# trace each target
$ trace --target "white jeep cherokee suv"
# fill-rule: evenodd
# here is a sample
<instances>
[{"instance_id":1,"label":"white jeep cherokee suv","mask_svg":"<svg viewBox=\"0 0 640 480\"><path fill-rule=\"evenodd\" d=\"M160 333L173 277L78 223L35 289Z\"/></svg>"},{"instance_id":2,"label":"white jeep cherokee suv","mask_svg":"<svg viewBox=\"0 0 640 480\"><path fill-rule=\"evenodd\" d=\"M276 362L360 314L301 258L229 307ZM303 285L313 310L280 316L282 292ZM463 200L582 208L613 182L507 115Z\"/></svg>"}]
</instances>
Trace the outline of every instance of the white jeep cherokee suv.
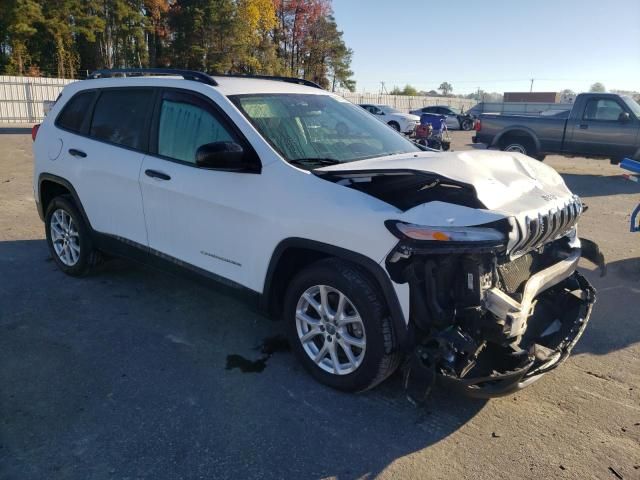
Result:
<instances>
[{"instance_id":1,"label":"white jeep cherokee suv","mask_svg":"<svg viewBox=\"0 0 640 480\"><path fill-rule=\"evenodd\" d=\"M473 396L496 396L521 388L564 361L584 330L595 298L594 290L575 269L582 250L575 225L584 208L553 169L522 154L490 151L447 153L425 151L384 125L361 108L306 81L207 75L184 70L97 71L92 78L67 85L35 135L33 189L52 257L61 270L76 277L88 273L104 252L191 269L249 293L262 310L285 321L292 349L314 378L337 389L360 391L377 385L403 363L404 379L416 398L438 378ZM587 241L589 257L597 260L597 246Z\"/></svg>"}]
</instances>

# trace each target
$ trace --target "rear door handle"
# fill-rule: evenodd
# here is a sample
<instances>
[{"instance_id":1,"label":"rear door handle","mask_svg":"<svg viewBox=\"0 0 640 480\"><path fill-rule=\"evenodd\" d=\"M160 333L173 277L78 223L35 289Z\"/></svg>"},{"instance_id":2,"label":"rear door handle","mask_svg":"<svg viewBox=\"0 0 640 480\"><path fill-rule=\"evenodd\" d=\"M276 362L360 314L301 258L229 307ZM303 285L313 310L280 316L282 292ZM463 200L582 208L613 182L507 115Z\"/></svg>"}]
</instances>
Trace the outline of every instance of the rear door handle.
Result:
<instances>
[{"instance_id":1,"label":"rear door handle","mask_svg":"<svg viewBox=\"0 0 640 480\"><path fill-rule=\"evenodd\" d=\"M588 129L588 124L580 124L579 127L581 129Z\"/></svg>"},{"instance_id":2,"label":"rear door handle","mask_svg":"<svg viewBox=\"0 0 640 480\"><path fill-rule=\"evenodd\" d=\"M146 175L152 178L156 178L162 180L170 180L171 178L170 176L162 172L148 169L144 171Z\"/></svg>"},{"instance_id":3,"label":"rear door handle","mask_svg":"<svg viewBox=\"0 0 640 480\"><path fill-rule=\"evenodd\" d=\"M69 149L68 152L69 154L75 157L85 158L87 155L86 153L80 150L72 148L73 149Z\"/></svg>"}]
</instances>

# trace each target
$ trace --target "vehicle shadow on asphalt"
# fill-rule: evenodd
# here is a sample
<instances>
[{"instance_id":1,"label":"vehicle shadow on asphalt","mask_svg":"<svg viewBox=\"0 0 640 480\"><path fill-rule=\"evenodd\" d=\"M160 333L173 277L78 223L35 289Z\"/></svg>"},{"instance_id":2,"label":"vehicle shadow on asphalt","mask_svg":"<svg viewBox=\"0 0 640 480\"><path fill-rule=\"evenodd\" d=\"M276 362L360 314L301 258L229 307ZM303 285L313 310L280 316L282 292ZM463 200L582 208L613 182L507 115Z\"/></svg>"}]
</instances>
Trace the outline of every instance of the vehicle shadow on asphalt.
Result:
<instances>
[{"instance_id":1,"label":"vehicle shadow on asphalt","mask_svg":"<svg viewBox=\"0 0 640 480\"><path fill-rule=\"evenodd\" d=\"M470 149L481 150L486 150L487 148L485 144L479 143L468 143L464 145L466 146L464 147L470 147Z\"/></svg>"},{"instance_id":2,"label":"vehicle shadow on asphalt","mask_svg":"<svg viewBox=\"0 0 640 480\"><path fill-rule=\"evenodd\" d=\"M615 195L622 194L636 194L640 193L640 184L629 181L623 177L621 170L621 174L616 176L585 174L560 173L569 189L583 198Z\"/></svg>"},{"instance_id":3,"label":"vehicle shadow on asphalt","mask_svg":"<svg viewBox=\"0 0 640 480\"><path fill-rule=\"evenodd\" d=\"M638 312L640 312L640 258L632 258L608 263L606 276L600 277L597 270L580 269L597 290L597 299L590 322L581 340L576 346L574 353L588 353L601 355L620 350L640 342L640 325L638 321ZM600 312L609 312L609 315L601 315Z\"/></svg>"},{"instance_id":4,"label":"vehicle shadow on asphalt","mask_svg":"<svg viewBox=\"0 0 640 480\"><path fill-rule=\"evenodd\" d=\"M234 353L250 359L259 358L264 339L282 334L282 322L270 322L243 303L191 279L166 274L122 260L108 261L95 274L81 279L64 276L51 260L44 240L0 242L0 382L0 403L5 421L1 428L5 471L9 478L179 478L335 478L374 477L394 461L435 444L471 420L486 405L484 401L460 397L437 387L423 407L417 408L405 399L398 374L372 391L355 395L337 392L316 383L289 353L274 353L261 373L243 373L237 369L226 369L227 356Z\"/></svg>"},{"instance_id":5,"label":"vehicle shadow on asphalt","mask_svg":"<svg viewBox=\"0 0 640 480\"><path fill-rule=\"evenodd\" d=\"M5 134L30 134L31 132L31 128L25 127L8 127L0 126L0 135Z\"/></svg>"}]
</instances>

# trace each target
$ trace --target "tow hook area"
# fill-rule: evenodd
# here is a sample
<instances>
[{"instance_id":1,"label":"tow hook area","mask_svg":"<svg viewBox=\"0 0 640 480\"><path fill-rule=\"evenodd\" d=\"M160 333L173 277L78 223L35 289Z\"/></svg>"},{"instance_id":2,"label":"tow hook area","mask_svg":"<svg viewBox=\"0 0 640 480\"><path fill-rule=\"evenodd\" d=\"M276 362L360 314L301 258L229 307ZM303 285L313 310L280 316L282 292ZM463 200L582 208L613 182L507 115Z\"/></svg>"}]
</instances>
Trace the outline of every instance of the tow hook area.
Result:
<instances>
[{"instance_id":1,"label":"tow hook area","mask_svg":"<svg viewBox=\"0 0 640 480\"><path fill-rule=\"evenodd\" d=\"M458 326L452 326L422 340L409 358L404 369L404 385L409 399L415 403L422 403L437 380L465 395L481 398L488 398L510 394L532 383L559 365L566 359L586 328L595 300L595 291L584 277L575 271L570 277L538 295L525 333L515 342L507 345L490 342L469 334Z\"/></svg>"}]
</instances>

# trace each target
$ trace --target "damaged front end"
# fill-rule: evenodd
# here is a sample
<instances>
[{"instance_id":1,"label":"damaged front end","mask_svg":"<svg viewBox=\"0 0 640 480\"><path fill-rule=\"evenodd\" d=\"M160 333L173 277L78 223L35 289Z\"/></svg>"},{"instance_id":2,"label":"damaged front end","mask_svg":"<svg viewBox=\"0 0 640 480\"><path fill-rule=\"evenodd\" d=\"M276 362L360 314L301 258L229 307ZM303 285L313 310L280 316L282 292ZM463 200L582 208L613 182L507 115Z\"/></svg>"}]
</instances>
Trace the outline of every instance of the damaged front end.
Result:
<instances>
[{"instance_id":1,"label":"damaged front end","mask_svg":"<svg viewBox=\"0 0 640 480\"><path fill-rule=\"evenodd\" d=\"M528 385L559 365L566 359L586 327L595 299L595 291L583 276L576 272L576 265L581 256L580 240L575 237L577 214L552 236L550 232L551 222L547 226L547 243L531 242L532 249L522 249L515 255L506 249L510 227L507 221L479 228L458 229L458 236L446 229L431 229L390 221L386 226L401 240L386 260L386 267L395 283L408 283L410 294L410 322L415 329L415 347L405 366L405 385L411 398L417 401L424 399L436 378L467 395L485 398L509 394ZM603 258L596 247L591 259L602 264ZM488 231L501 232L503 241L496 235L492 238Z\"/></svg>"},{"instance_id":2,"label":"damaged front end","mask_svg":"<svg viewBox=\"0 0 640 480\"><path fill-rule=\"evenodd\" d=\"M414 339L404 347L413 349L404 366L405 385L411 398L422 401L437 378L471 396L486 398L508 394L533 382L565 360L585 329L595 300L595 290L575 269L580 258L590 259L604 271L604 259L595 243L577 238L577 222L585 207L577 196L571 194L557 172L526 157L500 156L463 152L453 157L429 157L428 164L420 158L383 163L372 169L370 165L332 166L313 172L322 178L359 191L383 201L401 211L396 220L385 221L386 228L400 240L384 261L392 281L409 286L409 337Z\"/></svg>"}]
</instances>

